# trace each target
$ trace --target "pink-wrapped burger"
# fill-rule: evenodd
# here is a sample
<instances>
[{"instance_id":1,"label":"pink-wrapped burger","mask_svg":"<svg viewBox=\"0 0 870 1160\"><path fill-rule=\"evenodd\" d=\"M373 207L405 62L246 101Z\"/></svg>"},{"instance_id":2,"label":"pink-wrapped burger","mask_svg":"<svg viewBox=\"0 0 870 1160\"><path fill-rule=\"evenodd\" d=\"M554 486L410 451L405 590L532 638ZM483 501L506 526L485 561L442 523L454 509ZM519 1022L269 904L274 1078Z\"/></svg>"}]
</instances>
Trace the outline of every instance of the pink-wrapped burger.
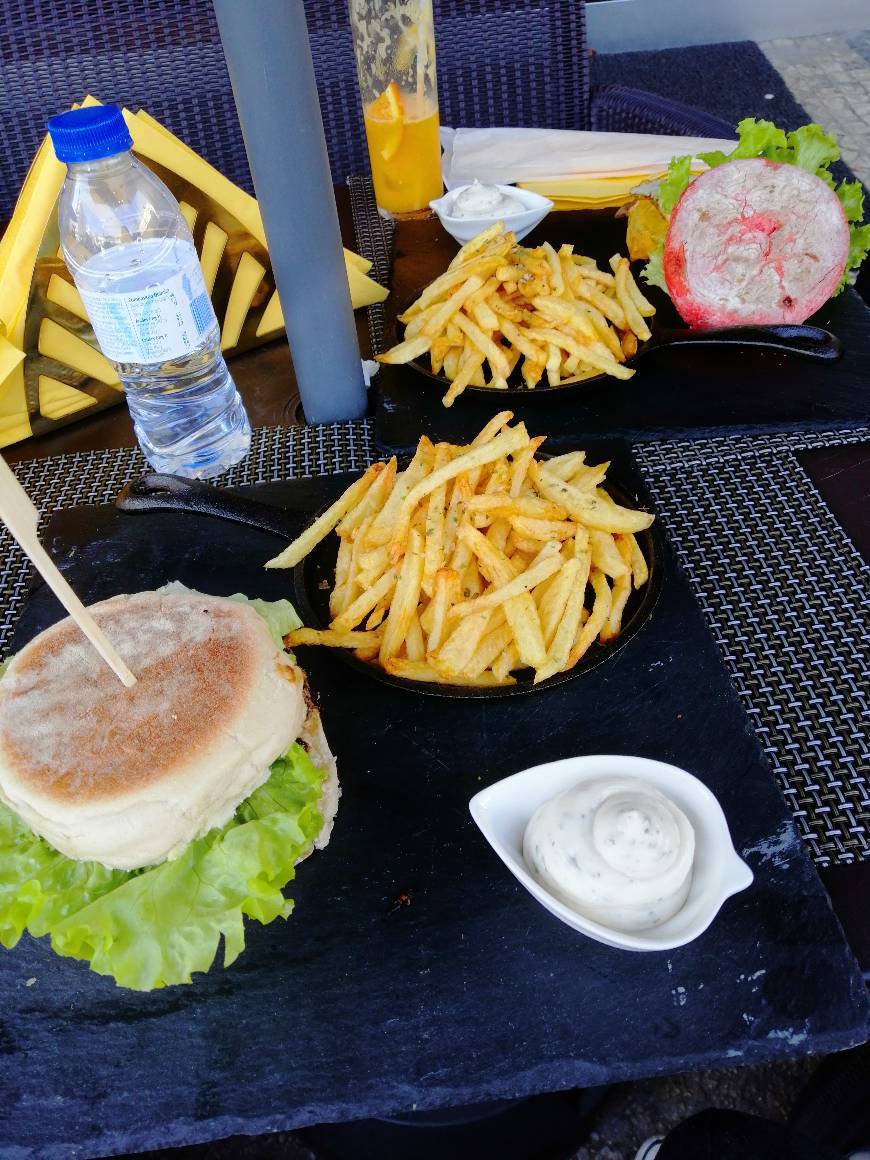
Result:
<instances>
[{"instance_id":1,"label":"pink-wrapped burger","mask_svg":"<svg viewBox=\"0 0 870 1160\"><path fill-rule=\"evenodd\" d=\"M682 318L694 328L754 324L802 323L834 294L845 269L850 243L848 222L836 193L817 177L795 165L775 163L761 158L724 163L700 175L687 187L671 214L664 250L664 269L668 290Z\"/></svg>"}]
</instances>

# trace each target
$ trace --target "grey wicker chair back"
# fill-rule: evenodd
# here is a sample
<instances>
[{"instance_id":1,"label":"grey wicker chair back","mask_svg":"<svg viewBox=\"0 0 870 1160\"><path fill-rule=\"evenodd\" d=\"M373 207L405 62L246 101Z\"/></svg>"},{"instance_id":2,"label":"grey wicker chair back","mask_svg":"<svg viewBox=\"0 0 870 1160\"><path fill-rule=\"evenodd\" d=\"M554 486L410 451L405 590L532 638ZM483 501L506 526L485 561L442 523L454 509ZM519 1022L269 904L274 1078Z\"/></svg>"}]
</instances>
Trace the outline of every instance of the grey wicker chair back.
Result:
<instances>
[{"instance_id":1,"label":"grey wicker chair back","mask_svg":"<svg viewBox=\"0 0 870 1160\"><path fill-rule=\"evenodd\" d=\"M0 222L7 219L48 117L90 92L102 98L146 109L244 188L251 189L247 162L213 10L207 0L0 0ZM435 0L439 81L443 124L507 124L586 128L590 101L583 0ZM346 0L304 0L334 181L368 169Z\"/></svg>"}]
</instances>

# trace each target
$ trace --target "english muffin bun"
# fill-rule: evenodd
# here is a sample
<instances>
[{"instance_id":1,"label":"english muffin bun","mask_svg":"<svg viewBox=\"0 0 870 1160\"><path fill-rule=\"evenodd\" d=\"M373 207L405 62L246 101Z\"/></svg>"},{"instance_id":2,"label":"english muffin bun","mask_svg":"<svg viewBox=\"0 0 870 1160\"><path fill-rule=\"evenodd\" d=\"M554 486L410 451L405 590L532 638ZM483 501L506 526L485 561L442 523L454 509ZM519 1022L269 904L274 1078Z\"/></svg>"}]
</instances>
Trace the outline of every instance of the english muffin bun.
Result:
<instances>
[{"instance_id":1,"label":"english muffin bun","mask_svg":"<svg viewBox=\"0 0 870 1160\"><path fill-rule=\"evenodd\" d=\"M263 619L247 604L199 594L142 592L91 605L92 614L138 678L133 688L124 688L68 619L45 631L15 656L0 683L0 798L38 834L66 856L128 871L176 857L189 843L231 818L238 805L270 777L270 765L299 739L319 767L328 771L322 808L325 823L317 847L327 841L339 796L335 764L306 690L304 674L274 642Z\"/></svg>"}]
</instances>

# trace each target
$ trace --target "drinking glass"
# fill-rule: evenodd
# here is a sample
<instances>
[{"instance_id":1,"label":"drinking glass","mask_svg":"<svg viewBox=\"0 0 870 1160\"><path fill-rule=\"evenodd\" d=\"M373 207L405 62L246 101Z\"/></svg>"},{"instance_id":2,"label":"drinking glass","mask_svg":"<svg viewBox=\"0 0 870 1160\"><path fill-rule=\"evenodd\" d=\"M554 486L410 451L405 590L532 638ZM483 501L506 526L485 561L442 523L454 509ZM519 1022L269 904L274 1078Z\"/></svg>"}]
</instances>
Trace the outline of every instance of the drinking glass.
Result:
<instances>
[{"instance_id":1,"label":"drinking glass","mask_svg":"<svg viewBox=\"0 0 870 1160\"><path fill-rule=\"evenodd\" d=\"M350 0L350 16L374 187L378 206L389 213L400 214L421 210L442 193L438 108L432 0Z\"/></svg>"}]
</instances>

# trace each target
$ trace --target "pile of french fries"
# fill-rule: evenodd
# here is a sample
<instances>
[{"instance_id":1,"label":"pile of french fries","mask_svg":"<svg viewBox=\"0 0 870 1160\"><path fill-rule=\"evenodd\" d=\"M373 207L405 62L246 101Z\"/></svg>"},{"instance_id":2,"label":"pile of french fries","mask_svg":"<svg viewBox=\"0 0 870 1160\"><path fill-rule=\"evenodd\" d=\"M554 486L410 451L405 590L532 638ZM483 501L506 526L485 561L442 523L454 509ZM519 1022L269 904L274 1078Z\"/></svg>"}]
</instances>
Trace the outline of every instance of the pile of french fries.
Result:
<instances>
[{"instance_id":1,"label":"pile of french fries","mask_svg":"<svg viewBox=\"0 0 870 1160\"><path fill-rule=\"evenodd\" d=\"M448 408L469 385L503 390L515 368L528 389L535 388L545 373L550 387L574 383L603 374L627 380L635 371L623 365L652 334L644 320L656 311L636 285L627 259L615 254L610 260L611 272L601 271L593 259L574 253L572 245L563 245L557 252L550 243L531 249L517 245L515 235L498 223L479 234L459 251L447 271L430 285L399 319L405 326L403 341L378 357L382 363L404 364L428 355L432 371L450 381L442 403Z\"/></svg>"},{"instance_id":2,"label":"pile of french fries","mask_svg":"<svg viewBox=\"0 0 870 1160\"><path fill-rule=\"evenodd\" d=\"M398 472L396 459L375 464L302 534L265 567L293 568L334 530L339 538L334 584L329 599L331 622L329 629L301 628L285 637L286 646L323 645L355 650L356 655L408 680L480 687L515 684L517 671L532 670L535 684L575 666L596 640L604 643L618 637L630 592L646 583L649 569L635 535L652 524L654 516L616 504L602 487L609 464L587 465L583 451L541 460L535 457L544 437L530 437L523 423L511 426L512 412L497 414L468 446L455 446L422 438L407 469Z\"/></svg>"}]
</instances>

